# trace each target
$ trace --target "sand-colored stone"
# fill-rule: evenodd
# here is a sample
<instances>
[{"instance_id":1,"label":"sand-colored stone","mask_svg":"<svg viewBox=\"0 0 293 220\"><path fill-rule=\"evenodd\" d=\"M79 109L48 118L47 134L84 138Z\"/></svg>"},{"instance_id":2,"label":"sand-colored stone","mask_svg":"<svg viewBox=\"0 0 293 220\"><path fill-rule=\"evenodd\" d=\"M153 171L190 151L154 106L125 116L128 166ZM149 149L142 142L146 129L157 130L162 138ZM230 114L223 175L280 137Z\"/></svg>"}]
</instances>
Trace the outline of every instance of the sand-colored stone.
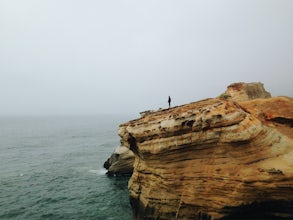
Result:
<instances>
[{"instance_id":1,"label":"sand-colored stone","mask_svg":"<svg viewBox=\"0 0 293 220\"><path fill-rule=\"evenodd\" d=\"M240 82L238 83L234 83L228 86L226 91L220 97L228 99L235 101L246 101L254 99L263 98L270 98L271 96L271 94L265 90L265 89L262 83L246 83Z\"/></svg>"},{"instance_id":2,"label":"sand-colored stone","mask_svg":"<svg viewBox=\"0 0 293 220\"><path fill-rule=\"evenodd\" d=\"M237 100L225 97L204 100L168 109L156 111L145 114L140 118L121 125L119 129L122 144L132 150L135 154L134 171L129 183L129 191L135 219L234 219L239 216L260 218L266 217L293 218L292 206L293 202L293 131L292 127L293 117L293 99L286 97L280 97L260 99L256 96L245 96L242 100L238 94ZM250 86L254 91L258 91L257 87Z\"/></svg>"}]
</instances>

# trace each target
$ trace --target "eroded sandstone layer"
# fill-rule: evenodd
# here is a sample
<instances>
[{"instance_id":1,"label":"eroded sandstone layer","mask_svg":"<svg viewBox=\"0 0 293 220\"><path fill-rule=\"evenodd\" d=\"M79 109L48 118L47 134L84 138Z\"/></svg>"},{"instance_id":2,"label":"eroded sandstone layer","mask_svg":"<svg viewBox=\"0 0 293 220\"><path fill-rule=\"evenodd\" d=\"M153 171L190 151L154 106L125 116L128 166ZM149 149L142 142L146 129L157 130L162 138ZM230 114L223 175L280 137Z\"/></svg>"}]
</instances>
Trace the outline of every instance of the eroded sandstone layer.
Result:
<instances>
[{"instance_id":1,"label":"eroded sandstone layer","mask_svg":"<svg viewBox=\"0 0 293 220\"><path fill-rule=\"evenodd\" d=\"M134 152L135 157L133 174L129 182L129 191L135 219L215 219L256 218L278 218L289 219L293 217L293 101L290 97L278 97L272 98L264 91L267 95L261 99L252 95L244 99L231 99L232 95L196 102L181 106L149 113L140 118L121 125L119 131L122 145L127 147ZM256 92L260 90L250 85ZM245 96L239 89L241 96Z\"/></svg>"}]
</instances>

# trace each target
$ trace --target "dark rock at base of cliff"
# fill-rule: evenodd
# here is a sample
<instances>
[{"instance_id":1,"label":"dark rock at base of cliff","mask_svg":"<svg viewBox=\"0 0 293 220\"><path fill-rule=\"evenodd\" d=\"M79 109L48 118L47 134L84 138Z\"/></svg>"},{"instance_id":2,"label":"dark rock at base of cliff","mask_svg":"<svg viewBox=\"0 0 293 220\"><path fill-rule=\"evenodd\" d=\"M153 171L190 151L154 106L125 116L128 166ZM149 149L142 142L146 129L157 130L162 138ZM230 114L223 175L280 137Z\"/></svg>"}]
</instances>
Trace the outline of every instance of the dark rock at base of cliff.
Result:
<instances>
[{"instance_id":1,"label":"dark rock at base of cliff","mask_svg":"<svg viewBox=\"0 0 293 220\"><path fill-rule=\"evenodd\" d=\"M123 146L118 146L112 154L107 160L104 164L104 168L108 170L107 175L110 176L129 176L131 175L133 171L134 155L132 151L127 148Z\"/></svg>"},{"instance_id":2,"label":"dark rock at base of cliff","mask_svg":"<svg viewBox=\"0 0 293 220\"><path fill-rule=\"evenodd\" d=\"M225 217L221 218L221 220L247 219L264 220L287 220L292 219L293 213L293 202L291 201L285 201L281 200L279 201L272 201L258 202L254 202L250 204L244 205L242 205L238 207L225 207L225 209L229 212L227 212ZM287 214L286 212L285 210L287 210Z\"/></svg>"}]
</instances>

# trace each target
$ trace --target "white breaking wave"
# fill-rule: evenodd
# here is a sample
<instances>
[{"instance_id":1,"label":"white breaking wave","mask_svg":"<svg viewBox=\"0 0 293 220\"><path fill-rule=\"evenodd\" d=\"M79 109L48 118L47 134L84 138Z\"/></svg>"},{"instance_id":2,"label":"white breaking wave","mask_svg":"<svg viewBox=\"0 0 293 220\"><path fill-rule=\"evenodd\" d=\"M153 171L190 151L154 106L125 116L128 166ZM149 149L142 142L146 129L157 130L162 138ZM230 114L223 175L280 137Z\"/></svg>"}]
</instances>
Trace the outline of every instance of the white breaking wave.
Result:
<instances>
[{"instance_id":1,"label":"white breaking wave","mask_svg":"<svg viewBox=\"0 0 293 220\"><path fill-rule=\"evenodd\" d=\"M95 170L89 170L90 173L93 173L99 175L105 175L107 172L107 170L102 168L103 169Z\"/></svg>"}]
</instances>

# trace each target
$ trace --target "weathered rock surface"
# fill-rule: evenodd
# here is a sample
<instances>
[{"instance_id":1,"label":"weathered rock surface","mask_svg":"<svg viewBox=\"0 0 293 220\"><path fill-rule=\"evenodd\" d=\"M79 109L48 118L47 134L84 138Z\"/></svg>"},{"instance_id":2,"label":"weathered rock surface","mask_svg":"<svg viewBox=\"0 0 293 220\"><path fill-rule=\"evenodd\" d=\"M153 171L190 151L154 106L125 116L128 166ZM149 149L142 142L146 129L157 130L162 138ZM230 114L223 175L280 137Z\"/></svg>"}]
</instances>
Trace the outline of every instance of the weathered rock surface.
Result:
<instances>
[{"instance_id":1,"label":"weathered rock surface","mask_svg":"<svg viewBox=\"0 0 293 220\"><path fill-rule=\"evenodd\" d=\"M140 118L121 125L119 131L122 145L126 146L135 154L134 169L133 174L129 182L129 191L135 219L228 219L243 218L266 219L270 218L293 219L293 99L286 97L269 98L270 95L255 84L238 83L228 87L225 98L208 99L181 106L149 113Z\"/></svg>"},{"instance_id":2,"label":"weathered rock surface","mask_svg":"<svg viewBox=\"0 0 293 220\"><path fill-rule=\"evenodd\" d=\"M257 98L267 98L271 97L270 93L265 90L262 83L245 83L242 82L238 83L234 83L228 86L226 91L219 97L222 98L237 101L242 101L251 100ZM127 151L131 150L123 146L117 147L117 148L104 164L104 168L108 169L107 175L131 175L133 171L133 166L134 160L134 156L133 152L126 152L126 149L128 149ZM141 117L143 117L154 113L157 111L151 110L147 110L140 113ZM161 107L158 111L162 111ZM121 152L124 154L120 156Z\"/></svg>"},{"instance_id":3,"label":"weathered rock surface","mask_svg":"<svg viewBox=\"0 0 293 220\"><path fill-rule=\"evenodd\" d=\"M226 91L221 96L221 98L224 98L229 99L235 101L245 101L254 99L259 98L270 98L271 96L271 94L265 90L263 84L261 83L245 83L241 82L239 83L234 83L228 86Z\"/></svg>"},{"instance_id":4,"label":"weathered rock surface","mask_svg":"<svg viewBox=\"0 0 293 220\"><path fill-rule=\"evenodd\" d=\"M131 174L134 166L134 172L129 184L130 195L135 219L233 219L237 218L272 219L291 219L293 215L293 198L292 194L293 184L293 143L292 139L293 113L293 99L288 97L279 97L271 98L270 94L265 91L261 83L236 83L229 86L226 92L216 99L209 99L165 110L143 112L142 118L128 122L120 126L119 132L122 144L128 147L118 147L104 165L110 175L118 175ZM135 154L135 161L133 166L134 156L132 150Z\"/></svg>"},{"instance_id":5,"label":"weathered rock surface","mask_svg":"<svg viewBox=\"0 0 293 220\"><path fill-rule=\"evenodd\" d=\"M128 148L124 146L120 146L118 147L117 147L110 157L104 164L104 169L105 167L108 171L107 174L110 175L115 175L119 176L124 175L131 175L133 171L134 157L134 155L132 151Z\"/></svg>"}]
</instances>

